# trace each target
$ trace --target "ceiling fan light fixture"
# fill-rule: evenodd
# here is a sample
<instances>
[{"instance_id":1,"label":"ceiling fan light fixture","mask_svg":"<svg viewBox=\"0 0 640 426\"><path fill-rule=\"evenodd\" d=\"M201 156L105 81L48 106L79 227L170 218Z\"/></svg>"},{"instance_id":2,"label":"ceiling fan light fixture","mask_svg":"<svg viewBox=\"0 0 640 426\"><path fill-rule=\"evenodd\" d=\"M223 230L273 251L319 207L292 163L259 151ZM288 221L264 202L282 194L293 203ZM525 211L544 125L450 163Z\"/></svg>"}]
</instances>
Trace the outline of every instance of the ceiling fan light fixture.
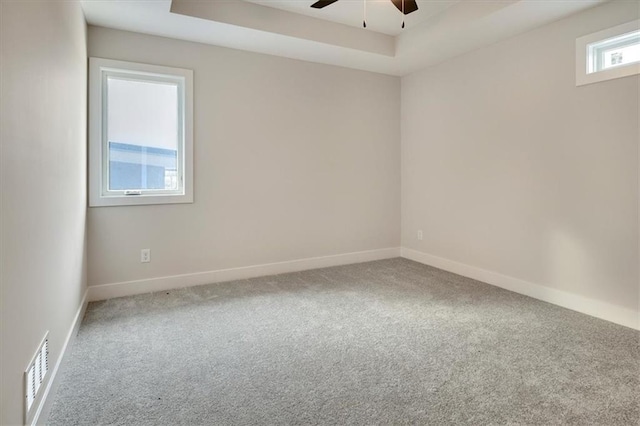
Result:
<instances>
[{"instance_id":1,"label":"ceiling fan light fixture","mask_svg":"<svg viewBox=\"0 0 640 426\"><path fill-rule=\"evenodd\" d=\"M367 27L366 22L366 0L363 0L363 28L365 28Z\"/></svg>"},{"instance_id":2,"label":"ceiling fan light fixture","mask_svg":"<svg viewBox=\"0 0 640 426\"><path fill-rule=\"evenodd\" d=\"M416 0L390 0L402 14L403 18L402 25L403 30L405 26L404 16L410 13L414 12L418 10L418 6ZM313 8L321 9L334 3L339 0L319 0L309 6ZM363 27L366 28L366 0L363 0Z\"/></svg>"}]
</instances>

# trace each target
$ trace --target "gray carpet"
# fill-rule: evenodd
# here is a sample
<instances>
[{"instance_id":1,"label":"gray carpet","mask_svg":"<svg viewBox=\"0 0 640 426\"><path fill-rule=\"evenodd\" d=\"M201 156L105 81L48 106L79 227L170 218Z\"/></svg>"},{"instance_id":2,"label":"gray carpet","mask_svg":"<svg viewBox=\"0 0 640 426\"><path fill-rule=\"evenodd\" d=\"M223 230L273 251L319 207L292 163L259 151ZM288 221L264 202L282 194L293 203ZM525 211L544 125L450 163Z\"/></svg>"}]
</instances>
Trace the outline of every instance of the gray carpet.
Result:
<instances>
[{"instance_id":1,"label":"gray carpet","mask_svg":"<svg viewBox=\"0 0 640 426\"><path fill-rule=\"evenodd\" d=\"M102 424L163 425L404 424L524 424L637 425L640 418L640 334L636 331L403 259L394 259L109 300L90 304L66 368L49 420L49 425Z\"/></svg>"}]
</instances>

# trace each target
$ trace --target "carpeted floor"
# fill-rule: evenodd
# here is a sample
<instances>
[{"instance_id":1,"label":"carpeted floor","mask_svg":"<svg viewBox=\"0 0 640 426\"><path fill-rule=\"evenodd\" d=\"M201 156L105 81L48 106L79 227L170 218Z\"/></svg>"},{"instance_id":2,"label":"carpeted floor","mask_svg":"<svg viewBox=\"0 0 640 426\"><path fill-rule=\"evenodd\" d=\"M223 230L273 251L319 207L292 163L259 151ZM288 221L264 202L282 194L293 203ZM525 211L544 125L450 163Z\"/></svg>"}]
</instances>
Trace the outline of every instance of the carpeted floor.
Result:
<instances>
[{"instance_id":1,"label":"carpeted floor","mask_svg":"<svg viewBox=\"0 0 640 426\"><path fill-rule=\"evenodd\" d=\"M90 304L66 368L49 420L49 425L104 424L159 425L410 424L637 425L640 419L640 334L636 331L403 259L394 259L109 300Z\"/></svg>"}]
</instances>

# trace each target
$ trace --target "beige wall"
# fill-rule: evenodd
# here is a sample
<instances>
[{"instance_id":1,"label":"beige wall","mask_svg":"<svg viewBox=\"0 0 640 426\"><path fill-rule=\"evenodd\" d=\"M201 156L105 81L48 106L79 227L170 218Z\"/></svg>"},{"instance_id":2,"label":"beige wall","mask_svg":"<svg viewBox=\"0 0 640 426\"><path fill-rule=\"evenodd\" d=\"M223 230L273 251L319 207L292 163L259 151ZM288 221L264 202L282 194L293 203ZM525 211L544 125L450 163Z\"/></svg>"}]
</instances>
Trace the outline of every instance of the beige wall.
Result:
<instances>
[{"instance_id":1,"label":"beige wall","mask_svg":"<svg viewBox=\"0 0 640 426\"><path fill-rule=\"evenodd\" d=\"M198 272L399 246L400 200L400 78L329 66L102 28L89 27L89 56L194 69L194 98L195 204L90 208L88 213L89 235L89 284L94 285ZM141 248L151 248L152 263L140 264Z\"/></svg>"},{"instance_id":2,"label":"beige wall","mask_svg":"<svg viewBox=\"0 0 640 426\"><path fill-rule=\"evenodd\" d=\"M577 37L638 18L638 5L634 2L614 2L590 10L411 75L402 78L402 245L408 248L469 265L634 310L638 309L638 76L579 87L575 86L575 41ZM424 240L417 241L417 230L424 230Z\"/></svg>"},{"instance_id":3,"label":"beige wall","mask_svg":"<svg viewBox=\"0 0 640 426\"><path fill-rule=\"evenodd\" d=\"M50 331L50 369L55 366L85 290L86 136L86 29L79 3L42 1L16 2L1 1L0 33L1 47L0 78L1 120L0 124L1 188L1 344L1 393L0 424L23 424L23 373L46 331Z\"/></svg>"}]
</instances>

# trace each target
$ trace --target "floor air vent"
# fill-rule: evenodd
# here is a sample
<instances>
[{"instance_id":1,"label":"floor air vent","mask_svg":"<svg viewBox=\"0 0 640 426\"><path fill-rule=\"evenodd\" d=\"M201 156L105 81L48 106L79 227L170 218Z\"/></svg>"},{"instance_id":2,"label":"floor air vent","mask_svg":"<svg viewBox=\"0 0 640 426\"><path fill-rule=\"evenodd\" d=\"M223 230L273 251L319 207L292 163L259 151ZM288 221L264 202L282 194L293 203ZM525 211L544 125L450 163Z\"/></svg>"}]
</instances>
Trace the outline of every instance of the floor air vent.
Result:
<instances>
[{"instance_id":1,"label":"floor air vent","mask_svg":"<svg viewBox=\"0 0 640 426\"><path fill-rule=\"evenodd\" d=\"M39 347L25 372L25 424L29 418L30 412L39 390L44 381L49 368L48 361L48 331L44 337Z\"/></svg>"}]
</instances>

